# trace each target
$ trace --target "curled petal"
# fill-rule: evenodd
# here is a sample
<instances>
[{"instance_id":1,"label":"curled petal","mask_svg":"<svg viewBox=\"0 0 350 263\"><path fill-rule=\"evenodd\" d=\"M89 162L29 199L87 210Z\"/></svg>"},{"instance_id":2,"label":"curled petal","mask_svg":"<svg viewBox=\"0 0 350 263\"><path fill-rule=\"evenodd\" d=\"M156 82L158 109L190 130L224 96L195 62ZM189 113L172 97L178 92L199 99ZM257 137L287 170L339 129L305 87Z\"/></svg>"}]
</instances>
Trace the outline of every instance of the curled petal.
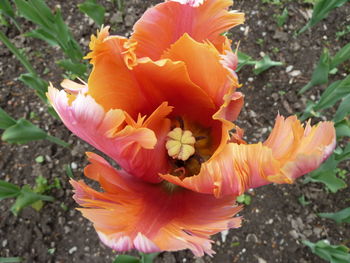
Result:
<instances>
[{"instance_id":1,"label":"curled petal","mask_svg":"<svg viewBox=\"0 0 350 263\"><path fill-rule=\"evenodd\" d=\"M147 103L139 88L137 81L136 81L125 62L127 53L129 49L124 47L127 45L127 39L119 36L109 36L109 27L104 27L97 35L91 37L90 49L93 50L85 57L92 60L89 62L94 65L88 81L88 94L92 96L96 101L99 104L107 111L111 109L122 109L135 118L136 118L139 112L144 112L144 108Z\"/></svg>"},{"instance_id":2,"label":"curled petal","mask_svg":"<svg viewBox=\"0 0 350 263\"><path fill-rule=\"evenodd\" d=\"M211 97L215 104L219 107L223 104L225 93L226 95L231 88L236 88L239 86L236 78L220 62L221 59L220 54L212 44L208 43L201 43L197 42L186 33L182 37L173 44L170 47L162 56L162 58L168 58L174 61L182 61L185 63L191 80L206 92Z\"/></svg>"},{"instance_id":3,"label":"curled petal","mask_svg":"<svg viewBox=\"0 0 350 263\"><path fill-rule=\"evenodd\" d=\"M218 46L220 53L225 45L226 38L220 35L222 33L239 24L244 23L244 14L226 10L234 3L230 0L206 0L202 1L196 0L181 0L179 1L169 1L159 4L152 8L148 9L134 26L134 32L130 40L138 42L138 45L135 51L138 57L149 57L154 60L159 59L163 51L169 48L171 44L181 37L184 33L188 33L192 38L199 42L208 40Z\"/></svg>"},{"instance_id":4,"label":"curled petal","mask_svg":"<svg viewBox=\"0 0 350 263\"><path fill-rule=\"evenodd\" d=\"M66 79L65 79L61 82L61 86L65 89L65 91L71 94L78 95L76 94L80 93L84 94L87 93L88 89L88 88L87 84L83 81L79 79L82 83L82 84L77 83L73 81Z\"/></svg>"},{"instance_id":5,"label":"curled petal","mask_svg":"<svg viewBox=\"0 0 350 263\"><path fill-rule=\"evenodd\" d=\"M149 107L154 108L162 102L166 101L175 108L172 113L173 116L182 116L198 122L204 125L208 125L215 110L215 105L210 97L200 88L192 82L188 74L186 66L184 62L175 61L175 62L168 59L159 60L155 62L149 59L145 58L139 60L137 65L133 68L133 72L140 86L140 90L144 95L147 101Z\"/></svg>"},{"instance_id":6,"label":"curled petal","mask_svg":"<svg viewBox=\"0 0 350 263\"><path fill-rule=\"evenodd\" d=\"M114 170L106 161L94 154L90 154L91 164L87 167L85 172L87 176L99 182L105 191L101 193L92 189L82 182L71 181L75 191L75 199L83 208L79 209L87 219L93 222L95 228L104 244L118 251L122 251L134 248L146 253L165 250L170 251L185 249L191 249L196 256L201 256L205 253L210 255L214 253L211 247L209 236L229 228L240 226L240 218L232 218L241 208L234 205L235 197L225 197L217 199L211 195L202 194L162 184L154 185L131 179L129 175L122 171Z\"/></svg>"},{"instance_id":7,"label":"curled petal","mask_svg":"<svg viewBox=\"0 0 350 263\"><path fill-rule=\"evenodd\" d=\"M275 127L264 144L260 143L251 145L231 143L227 144L221 152L202 165L199 175L186 178L182 180L178 177L167 174L160 176L165 180L201 193L212 193L217 197L228 195L240 195L248 189L264 185L272 182L277 183L291 183L297 178L317 168L331 153L335 147L335 130L332 122L322 122L312 127L308 122L305 129L294 116L285 119L278 115Z\"/></svg>"},{"instance_id":8,"label":"curled petal","mask_svg":"<svg viewBox=\"0 0 350 263\"><path fill-rule=\"evenodd\" d=\"M174 107L173 115L187 115L191 119L196 120L198 119L205 123L208 122L209 116L215 113L215 105L210 97L202 89L192 82L188 74L186 66L183 62L175 62L168 59L153 61L149 58L131 59L135 46L127 42L124 38L108 35L108 29L104 28L98 35L93 45L93 49L87 57L91 59L91 62L94 66L88 82L89 89L88 94L92 96L107 112L110 109L121 109L125 111L133 118L137 118L138 114L149 115L153 113L163 102L168 102L170 106ZM204 120L203 116L207 116Z\"/></svg>"},{"instance_id":9,"label":"curled petal","mask_svg":"<svg viewBox=\"0 0 350 263\"><path fill-rule=\"evenodd\" d=\"M157 182L161 181L158 175L158 171L166 171L168 166L164 152L158 148L164 143L166 134L170 126L170 121L165 118L171 111L171 107L164 103L144 122L140 121L139 123L132 122L130 116L123 111L118 109L105 112L102 106L96 103L94 99L87 95L78 94L70 105L67 95L63 90L59 91L51 86L49 90L48 96L53 106L66 126L75 134L112 158L122 167L133 174L135 176L151 182ZM144 162L142 158L147 158L155 162ZM158 141L155 132L159 137ZM158 151L154 151L155 147Z\"/></svg>"},{"instance_id":10,"label":"curled petal","mask_svg":"<svg viewBox=\"0 0 350 263\"><path fill-rule=\"evenodd\" d=\"M328 158L335 148L336 142L336 138L334 126L333 122L321 122L314 126L311 126L309 121L304 129L298 120L293 116L285 119L281 116L277 116L276 123L269 137L264 143L264 145L272 149L274 158L280 161L283 165L281 173L270 178L271 181L278 183L292 183L296 178L317 168L322 162Z\"/></svg>"}]
</instances>

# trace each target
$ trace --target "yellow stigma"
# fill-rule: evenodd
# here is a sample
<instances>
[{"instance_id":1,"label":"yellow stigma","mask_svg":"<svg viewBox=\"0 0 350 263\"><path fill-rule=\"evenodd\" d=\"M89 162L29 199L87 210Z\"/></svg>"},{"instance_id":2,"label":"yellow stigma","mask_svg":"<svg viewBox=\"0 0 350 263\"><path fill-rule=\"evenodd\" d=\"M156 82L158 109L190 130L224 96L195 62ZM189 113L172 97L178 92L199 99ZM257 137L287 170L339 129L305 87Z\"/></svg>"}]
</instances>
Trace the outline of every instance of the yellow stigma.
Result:
<instances>
[{"instance_id":1,"label":"yellow stigma","mask_svg":"<svg viewBox=\"0 0 350 263\"><path fill-rule=\"evenodd\" d=\"M174 159L178 159L184 161L188 160L188 158L194 154L195 150L194 145L196 141L191 131L185 130L180 129L182 128L176 128L174 129L168 133L167 137L166 148L168 151L168 155L172 157Z\"/></svg>"}]
</instances>

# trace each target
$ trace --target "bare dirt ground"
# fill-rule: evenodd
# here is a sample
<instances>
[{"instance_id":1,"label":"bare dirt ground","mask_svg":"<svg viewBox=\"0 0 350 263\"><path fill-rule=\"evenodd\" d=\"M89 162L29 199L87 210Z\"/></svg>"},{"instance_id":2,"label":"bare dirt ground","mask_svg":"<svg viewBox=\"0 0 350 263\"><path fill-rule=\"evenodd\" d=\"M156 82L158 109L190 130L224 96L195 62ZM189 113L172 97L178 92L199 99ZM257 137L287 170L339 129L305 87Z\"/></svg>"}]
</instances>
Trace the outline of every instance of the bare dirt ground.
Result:
<instances>
[{"instance_id":1,"label":"bare dirt ground","mask_svg":"<svg viewBox=\"0 0 350 263\"><path fill-rule=\"evenodd\" d=\"M82 171L87 162L83 152L93 149L68 131L61 122L51 117L46 111L46 107L31 90L24 86L17 78L25 69L0 42L0 106L15 118L25 117L50 133L71 143L72 149L65 149L46 141L34 142L24 145L12 145L2 142L0 148L0 179L21 185L27 184L34 185L36 176L42 175L51 182L57 177L63 187L49 192L57 200L46 204L39 213L28 207L16 218L9 210L13 200L2 201L0 205L0 257L22 257L25 262L102 262L112 262L116 254L100 243L92 225L75 210L77 206L72 199L72 192L64 166L72 165L75 178L82 178ZM255 0L236 0L234 8L246 13L246 23L231 30L234 46L240 41L240 50L258 59L263 51L274 60L282 61L285 65L272 68L256 77L249 66L238 73L246 98L245 107L239 119L239 125L246 130L247 140L252 143L265 140L278 112L286 116L300 112L305 108L307 99L317 99L324 87L317 87L303 96L297 96L298 90L307 83L323 47L329 48L332 54L350 41L349 34L336 41L336 33L349 23L350 3L338 9L311 30L297 37L293 33L305 24L307 11L311 6L301 1L283 1L282 6ZM251 204L246 206L242 213L244 220L242 227L230 231L223 241L224 234L215 236L214 250L218 253L213 257L194 258L192 252L161 253L155 262L173 263L178 262L252 263L277 262L323 262L314 255L300 242L304 238L314 242L321 239L328 239L332 243L350 245L350 229L345 225L337 225L332 221L319 218L317 212L334 212L349 206L350 198L349 187L334 194L328 193L321 184L303 184L303 179L299 179L295 185L272 185L249 192L252 198ZM48 46L39 40L22 37L23 33L35 27L21 19L22 33L13 28L2 28L8 37L28 54L35 68L45 80L53 82L57 88L63 77L62 72L54 62L63 56L59 51ZM103 2L107 10L105 25L111 25L112 34L129 35L133 24L146 8L160 1L127 0L124 14L119 12L110 2ZM87 52L90 35L98 29L84 14L80 13L76 5L83 1L48 1L51 7L61 5L65 19L79 42ZM285 6L289 11L289 19L281 29L277 26L275 16L281 13ZM297 199L302 195L311 203L303 207ZM341 78L341 74L349 70L350 65L346 64L334 78ZM36 163L34 158L40 155L45 156L44 163ZM286 71L287 66L293 66L292 70ZM349 176L346 183L350 184Z\"/></svg>"}]
</instances>

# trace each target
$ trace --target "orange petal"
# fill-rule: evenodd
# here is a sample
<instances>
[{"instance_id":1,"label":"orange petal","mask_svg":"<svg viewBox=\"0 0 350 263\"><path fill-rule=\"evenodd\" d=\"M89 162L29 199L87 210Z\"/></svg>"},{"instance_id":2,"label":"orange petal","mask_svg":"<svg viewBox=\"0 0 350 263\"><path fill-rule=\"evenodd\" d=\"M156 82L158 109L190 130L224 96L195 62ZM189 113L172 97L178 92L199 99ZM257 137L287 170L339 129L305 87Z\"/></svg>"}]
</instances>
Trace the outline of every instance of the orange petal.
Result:
<instances>
[{"instance_id":1,"label":"orange petal","mask_svg":"<svg viewBox=\"0 0 350 263\"><path fill-rule=\"evenodd\" d=\"M142 93L146 98L149 107L153 108L166 100L174 108L172 114L174 116L181 116L185 118L187 117L192 120L197 121L205 126L209 124L211 117L214 113L216 108L211 98L201 89L191 81L187 72L186 65L182 62L176 62L166 59L160 60L155 62L149 59L145 58L139 60L137 65L133 67L133 71L138 82Z\"/></svg>"},{"instance_id":2,"label":"orange petal","mask_svg":"<svg viewBox=\"0 0 350 263\"><path fill-rule=\"evenodd\" d=\"M74 199L85 208L79 209L93 224L103 243L115 250L122 251L134 248L145 253L164 250L171 251L186 249L191 249L196 256L201 256L205 253L210 255L214 253L211 247L209 236L229 228L240 226L240 218L232 218L241 208L234 205L235 197L225 197L221 199L217 199L210 195L201 194L182 189L167 190L164 184L153 185L130 179L126 173L115 170L99 156L90 154L91 163L85 170L87 176L99 182L105 191L101 193L90 188L82 182L71 181L75 191Z\"/></svg>"},{"instance_id":3,"label":"orange petal","mask_svg":"<svg viewBox=\"0 0 350 263\"><path fill-rule=\"evenodd\" d=\"M334 126L333 122L321 122L314 126L311 126L309 121L304 129L294 115L286 119L281 116L277 116L275 126L269 137L263 144L272 149L274 158L280 161L283 165L280 174L272 176L269 180L277 183L292 182L298 177L314 170L325 160L330 156L334 149L336 144L336 138Z\"/></svg>"},{"instance_id":4,"label":"orange petal","mask_svg":"<svg viewBox=\"0 0 350 263\"><path fill-rule=\"evenodd\" d=\"M277 183L291 183L297 178L317 168L331 154L335 147L335 130L332 122L323 122L311 127L308 123L304 129L295 116L290 117L285 120L282 116L277 116L276 124L271 134L264 144L259 143L250 145L230 143L226 145L222 151L208 161L202 164L200 172L198 175L182 179L168 174L164 175L160 175L163 179L186 188L202 193L212 193L218 197L231 194L235 195L239 195L248 189L264 185L272 182Z\"/></svg>"},{"instance_id":5,"label":"orange petal","mask_svg":"<svg viewBox=\"0 0 350 263\"><path fill-rule=\"evenodd\" d=\"M93 65L93 69L89 78L88 83L89 88L88 93L95 99L98 104L102 105L105 110L114 109L121 109L127 112L135 118L139 112L142 112L145 104L147 103L139 89L139 87L128 67L125 62L125 54L129 50L123 46L127 44L127 39L119 36L109 36L108 27L104 27L98 34L97 37L93 36L92 37L90 45L92 51L85 57L90 59Z\"/></svg>"},{"instance_id":6,"label":"orange petal","mask_svg":"<svg viewBox=\"0 0 350 263\"><path fill-rule=\"evenodd\" d=\"M78 94L75 100L69 105L67 94L63 90L59 91L51 86L49 90L48 96L53 106L66 126L75 134L92 145L112 158L123 168L134 176L138 177L150 182L157 182L162 181L157 174L161 171L166 172L169 166L167 161L164 144L166 135L170 128L170 120L165 117L171 112L172 108L165 102L160 105L151 116L144 121L140 121L137 123L131 121L131 117L126 113L119 109L106 111L88 95ZM149 160L146 163L145 159Z\"/></svg>"},{"instance_id":7,"label":"orange petal","mask_svg":"<svg viewBox=\"0 0 350 263\"><path fill-rule=\"evenodd\" d=\"M90 76L88 85L89 87L88 93L106 110L113 109L121 109L125 111L133 118L137 118L138 114L149 115L164 102L168 102L170 106L175 106L173 115L188 114L191 119L206 119L201 122L206 122L215 111L215 105L208 95L190 80L185 64L182 62L173 62L167 59L160 60L155 62L149 59L145 58L137 60L136 58L131 62L126 59L127 52L133 52L134 47L123 38L112 36L108 36L106 29L102 29L92 46L93 50L86 58L91 58L91 62L94 66L93 70Z\"/></svg>"},{"instance_id":8,"label":"orange petal","mask_svg":"<svg viewBox=\"0 0 350 263\"><path fill-rule=\"evenodd\" d=\"M209 43L201 43L197 42L186 33L182 37L173 44L170 47L162 56L162 58L168 58L174 61L182 61L185 63L191 80L206 92L213 100L215 104L219 107L224 103L224 95L227 94L230 89L238 87L237 79L221 64L221 59L220 54L216 49L216 48Z\"/></svg>"},{"instance_id":9,"label":"orange petal","mask_svg":"<svg viewBox=\"0 0 350 263\"><path fill-rule=\"evenodd\" d=\"M152 8L148 9L134 26L134 32L130 40L138 42L138 45L135 51L138 57L149 57L154 60L159 59L163 51L169 48L171 44L181 37L184 33L188 33L192 38L199 42L208 40L215 44L220 50L225 44L225 39L220 34L239 24L244 23L244 14L226 10L234 3L230 0L206 0L201 3L201 1L169 1L159 4Z\"/></svg>"}]
</instances>

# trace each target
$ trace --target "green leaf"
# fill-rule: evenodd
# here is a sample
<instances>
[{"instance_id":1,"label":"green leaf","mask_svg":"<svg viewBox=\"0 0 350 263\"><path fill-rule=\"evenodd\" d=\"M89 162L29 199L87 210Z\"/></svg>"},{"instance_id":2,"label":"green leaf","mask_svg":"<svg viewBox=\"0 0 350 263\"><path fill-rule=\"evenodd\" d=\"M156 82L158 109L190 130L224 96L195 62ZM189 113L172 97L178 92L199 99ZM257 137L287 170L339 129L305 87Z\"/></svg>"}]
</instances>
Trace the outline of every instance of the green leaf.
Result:
<instances>
[{"instance_id":1,"label":"green leaf","mask_svg":"<svg viewBox=\"0 0 350 263\"><path fill-rule=\"evenodd\" d=\"M65 164L64 166L65 170L66 173L69 178L73 178L74 177L72 169L70 165L69 164Z\"/></svg>"},{"instance_id":2,"label":"green leaf","mask_svg":"<svg viewBox=\"0 0 350 263\"><path fill-rule=\"evenodd\" d=\"M48 43L49 45L54 46L58 46L59 44L57 41L57 40L52 32L48 32L45 30L41 28L35 30L33 30L30 32L24 34L24 36L29 37L31 37L39 39L44 41Z\"/></svg>"},{"instance_id":3,"label":"green leaf","mask_svg":"<svg viewBox=\"0 0 350 263\"><path fill-rule=\"evenodd\" d=\"M66 70L71 72L79 76L83 76L85 73L87 69L87 67L85 64L79 63L75 63L70 60L71 59L67 59L65 60L61 60L57 62L58 65L62 67Z\"/></svg>"},{"instance_id":4,"label":"green leaf","mask_svg":"<svg viewBox=\"0 0 350 263\"><path fill-rule=\"evenodd\" d=\"M333 153L318 169L310 173L308 177L306 178L304 182L306 183L310 181L314 182L323 183L331 192L335 193L339 190L347 187L347 184L341 179L336 176L336 168L339 162L335 159L335 155Z\"/></svg>"},{"instance_id":5,"label":"green leaf","mask_svg":"<svg viewBox=\"0 0 350 263\"><path fill-rule=\"evenodd\" d=\"M309 28L313 26L323 19L328 16L329 12L336 8L341 6L350 0L318 0L315 5L313 11L311 19L308 22L299 32L299 34L304 32Z\"/></svg>"},{"instance_id":6,"label":"green leaf","mask_svg":"<svg viewBox=\"0 0 350 263\"><path fill-rule=\"evenodd\" d=\"M0 181L0 201L4 199L11 198L18 196L20 193L20 187L17 186L8 182L1 180Z\"/></svg>"},{"instance_id":7,"label":"green leaf","mask_svg":"<svg viewBox=\"0 0 350 263\"><path fill-rule=\"evenodd\" d=\"M274 66L280 66L284 64L282 62L272 61L268 55L265 55L262 59L256 62L253 70L254 74L258 75L261 73Z\"/></svg>"},{"instance_id":8,"label":"green leaf","mask_svg":"<svg viewBox=\"0 0 350 263\"><path fill-rule=\"evenodd\" d=\"M284 8L284 9L281 15L277 15L277 24L280 28L281 27L286 23L288 19L289 13L287 8Z\"/></svg>"},{"instance_id":9,"label":"green leaf","mask_svg":"<svg viewBox=\"0 0 350 263\"><path fill-rule=\"evenodd\" d=\"M47 135L46 132L36 126L30 122L24 119L20 119L18 120L17 120L16 124L6 129L2 135L2 140L3 140L10 143L16 143L21 144L36 140L46 139Z\"/></svg>"},{"instance_id":10,"label":"green leaf","mask_svg":"<svg viewBox=\"0 0 350 263\"><path fill-rule=\"evenodd\" d=\"M239 203L246 204L244 205L249 205L251 202L251 196L247 194L243 194L239 196L238 196L236 200Z\"/></svg>"},{"instance_id":11,"label":"green leaf","mask_svg":"<svg viewBox=\"0 0 350 263\"><path fill-rule=\"evenodd\" d=\"M43 163L44 161L44 157L40 155L36 157L35 160L37 163Z\"/></svg>"},{"instance_id":12,"label":"green leaf","mask_svg":"<svg viewBox=\"0 0 350 263\"><path fill-rule=\"evenodd\" d=\"M11 210L17 216L19 212L24 208L31 205L36 202L40 200L45 201L54 201L54 198L50 196L38 194L33 191L29 186L25 185L26 186L23 186L20 192L20 193L16 199L15 203L12 205Z\"/></svg>"},{"instance_id":13,"label":"green leaf","mask_svg":"<svg viewBox=\"0 0 350 263\"><path fill-rule=\"evenodd\" d=\"M350 59L350 43L346 44L341 50L339 50L336 54L331 60L330 69L336 68L338 66L347 60Z\"/></svg>"},{"instance_id":14,"label":"green leaf","mask_svg":"<svg viewBox=\"0 0 350 263\"><path fill-rule=\"evenodd\" d=\"M303 93L312 87L317 85L321 85L327 83L328 81L328 76L330 69L330 57L328 49L325 48L322 53L319 61L318 64L314 70L310 81L307 85L302 88L298 93L301 94Z\"/></svg>"},{"instance_id":15,"label":"green leaf","mask_svg":"<svg viewBox=\"0 0 350 263\"><path fill-rule=\"evenodd\" d=\"M113 262L114 263L141 263L141 260L138 258L133 256L127 255L118 255Z\"/></svg>"},{"instance_id":16,"label":"green leaf","mask_svg":"<svg viewBox=\"0 0 350 263\"><path fill-rule=\"evenodd\" d=\"M16 121L9 115L0 107L0 129L6 129L16 124Z\"/></svg>"},{"instance_id":17,"label":"green leaf","mask_svg":"<svg viewBox=\"0 0 350 263\"><path fill-rule=\"evenodd\" d=\"M348 75L345 79L334 82L325 90L321 96L320 100L318 102L315 106L314 109L318 111L319 110L328 108L333 106L336 102L340 100L349 94L350 90L350 75Z\"/></svg>"},{"instance_id":18,"label":"green leaf","mask_svg":"<svg viewBox=\"0 0 350 263\"><path fill-rule=\"evenodd\" d=\"M96 0L87 0L83 3L78 5L79 10L86 14L87 15L91 18L100 26L103 24L104 20L105 8L99 4L97 4Z\"/></svg>"},{"instance_id":19,"label":"green leaf","mask_svg":"<svg viewBox=\"0 0 350 263\"><path fill-rule=\"evenodd\" d=\"M342 120L348 115L350 114L350 92L349 90L349 95L345 96L342 101L338 108L336 113L333 119L334 122L338 122Z\"/></svg>"},{"instance_id":20,"label":"green leaf","mask_svg":"<svg viewBox=\"0 0 350 263\"><path fill-rule=\"evenodd\" d=\"M50 28L52 24L52 15L51 11L47 6L42 0L30 0L26 1L22 0L14 0L15 3L20 15L36 24L40 25L44 28Z\"/></svg>"},{"instance_id":21,"label":"green leaf","mask_svg":"<svg viewBox=\"0 0 350 263\"><path fill-rule=\"evenodd\" d=\"M20 74L19 80L23 82L24 84L33 89L40 92L46 93L48 89L48 83L46 82L35 74L30 73Z\"/></svg>"},{"instance_id":22,"label":"green leaf","mask_svg":"<svg viewBox=\"0 0 350 263\"><path fill-rule=\"evenodd\" d=\"M335 151L335 160L338 162L344 161L345 160L350 159L350 141L344 149L340 149L339 146ZM337 151L340 150L339 152Z\"/></svg>"},{"instance_id":23,"label":"green leaf","mask_svg":"<svg viewBox=\"0 0 350 263\"><path fill-rule=\"evenodd\" d=\"M15 13L12 7L10 2L8 1L10 0L1 0L0 3L0 13L3 13L9 17L13 18L14 20L15 16Z\"/></svg>"},{"instance_id":24,"label":"green leaf","mask_svg":"<svg viewBox=\"0 0 350 263\"><path fill-rule=\"evenodd\" d=\"M339 137L350 137L350 121L344 119L344 120L339 122L335 124L336 132L336 136Z\"/></svg>"},{"instance_id":25,"label":"green leaf","mask_svg":"<svg viewBox=\"0 0 350 263\"><path fill-rule=\"evenodd\" d=\"M0 23L5 25L8 26L8 25L4 17L2 16L7 16L13 23L17 28L19 31L21 30L19 25L16 19L15 14L14 8L12 6L9 0L1 0L0 3Z\"/></svg>"},{"instance_id":26,"label":"green leaf","mask_svg":"<svg viewBox=\"0 0 350 263\"><path fill-rule=\"evenodd\" d=\"M157 253L150 253L148 254L144 253L140 253L141 257L141 263L152 263L155 258L159 255L158 251Z\"/></svg>"},{"instance_id":27,"label":"green leaf","mask_svg":"<svg viewBox=\"0 0 350 263\"><path fill-rule=\"evenodd\" d=\"M304 195L301 195L298 199L299 203L303 206L307 206L307 205L311 204L311 202L306 200Z\"/></svg>"},{"instance_id":28,"label":"green leaf","mask_svg":"<svg viewBox=\"0 0 350 263\"><path fill-rule=\"evenodd\" d=\"M331 245L326 241L322 240L317 242L318 243L312 243L304 239L303 244L309 247L314 254L327 261L333 263L349 263L350 261L350 257L349 250L350 249L345 246L341 245Z\"/></svg>"},{"instance_id":29,"label":"green leaf","mask_svg":"<svg viewBox=\"0 0 350 263\"><path fill-rule=\"evenodd\" d=\"M0 263L15 263L22 262L22 258L18 257L10 257L4 258L6 257L0 257Z\"/></svg>"},{"instance_id":30,"label":"green leaf","mask_svg":"<svg viewBox=\"0 0 350 263\"><path fill-rule=\"evenodd\" d=\"M255 65L257 61L255 61L248 55L242 52L238 51L237 50L238 64L236 71L236 72L240 71L245 65Z\"/></svg>"},{"instance_id":31,"label":"green leaf","mask_svg":"<svg viewBox=\"0 0 350 263\"><path fill-rule=\"evenodd\" d=\"M321 217L331 219L335 221L339 224L344 223L350 223L350 207L349 207L335 213L319 213L318 215Z\"/></svg>"}]
</instances>

